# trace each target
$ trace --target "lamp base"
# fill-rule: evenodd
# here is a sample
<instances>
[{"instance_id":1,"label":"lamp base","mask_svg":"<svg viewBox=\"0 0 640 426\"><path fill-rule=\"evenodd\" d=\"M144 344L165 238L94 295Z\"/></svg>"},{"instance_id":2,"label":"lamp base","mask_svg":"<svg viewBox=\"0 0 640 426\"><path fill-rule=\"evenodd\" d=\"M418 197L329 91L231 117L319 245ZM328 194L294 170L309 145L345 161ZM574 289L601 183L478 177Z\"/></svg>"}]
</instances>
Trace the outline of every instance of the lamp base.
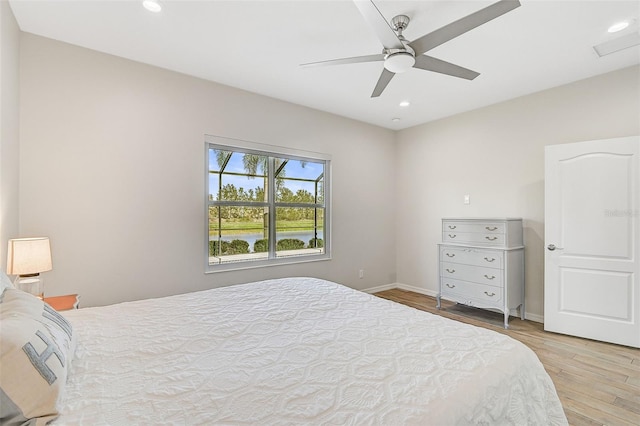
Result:
<instances>
[{"instance_id":1,"label":"lamp base","mask_svg":"<svg viewBox=\"0 0 640 426\"><path fill-rule=\"evenodd\" d=\"M42 278L39 274L31 274L27 275L19 275L16 279L14 283L15 287L20 290L24 291L33 295L37 297L42 300L44 300L44 282Z\"/></svg>"}]
</instances>

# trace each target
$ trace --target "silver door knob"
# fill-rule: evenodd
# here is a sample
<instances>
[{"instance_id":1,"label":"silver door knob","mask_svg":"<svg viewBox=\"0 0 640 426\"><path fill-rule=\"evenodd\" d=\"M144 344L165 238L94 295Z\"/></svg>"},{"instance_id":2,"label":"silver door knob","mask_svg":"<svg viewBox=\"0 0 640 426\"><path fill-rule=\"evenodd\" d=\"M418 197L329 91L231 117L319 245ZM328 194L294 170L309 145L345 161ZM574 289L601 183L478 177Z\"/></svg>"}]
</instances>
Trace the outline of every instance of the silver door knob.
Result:
<instances>
[{"instance_id":1,"label":"silver door knob","mask_svg":"<svg viewBox=\"0 0 640 426\"><path fill-rule=\"evenodd\" d=\"M553 244L549 244L547 247L548 250L550 251L559 250L563 250L563 248L558 247Z\"/></svg>"}]
</instances>

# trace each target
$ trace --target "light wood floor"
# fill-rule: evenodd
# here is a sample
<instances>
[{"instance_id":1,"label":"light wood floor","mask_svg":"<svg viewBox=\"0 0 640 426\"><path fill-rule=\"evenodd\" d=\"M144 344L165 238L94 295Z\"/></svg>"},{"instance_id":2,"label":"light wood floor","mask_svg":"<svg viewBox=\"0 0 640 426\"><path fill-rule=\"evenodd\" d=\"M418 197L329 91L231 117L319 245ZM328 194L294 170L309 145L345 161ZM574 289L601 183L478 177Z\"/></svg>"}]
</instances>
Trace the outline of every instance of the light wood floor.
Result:
<instances>
[{"instance_id":1,"label":"light wood floor","mask_svg":"<svg viewBox=\"0 0 640 426\"><path fill-rule=\"evenodd\" d=\"M436 300L432 297L398 289L379 292L374 295L426 311L509 335L531 348L538 356L554 383L570 425L631 425L640 426L640 350L632 348L553 333L545 332L542 324L511 317L508 331L502 327L503 318L502 314L467 307L444 301L442 310L436 309Z\"/></svg>"}]
</instances>

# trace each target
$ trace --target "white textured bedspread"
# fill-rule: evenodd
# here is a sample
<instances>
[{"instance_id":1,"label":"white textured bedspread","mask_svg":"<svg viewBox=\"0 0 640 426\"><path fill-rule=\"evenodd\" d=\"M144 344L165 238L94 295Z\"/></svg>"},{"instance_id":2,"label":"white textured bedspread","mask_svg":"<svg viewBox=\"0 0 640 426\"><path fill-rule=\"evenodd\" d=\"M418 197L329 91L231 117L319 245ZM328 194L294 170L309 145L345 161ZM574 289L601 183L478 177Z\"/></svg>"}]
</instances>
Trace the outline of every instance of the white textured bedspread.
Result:
<instances>
[{"instance_id":1,"label":"white textured bedspread","mask_svg":"<svg viewBox=\"0 0 640 426\"><path fill-rule=\"evenodd\" d=\"M291 278L246 284L163 298L65 312L77 334L77 349L70 371L62 414L54 424L75 425L316 424L437 425L477 424L498 425L544 425L567 424L552 382L532 350L507 336L426 313L319 279Z\"/></svg>"}]
</instances>

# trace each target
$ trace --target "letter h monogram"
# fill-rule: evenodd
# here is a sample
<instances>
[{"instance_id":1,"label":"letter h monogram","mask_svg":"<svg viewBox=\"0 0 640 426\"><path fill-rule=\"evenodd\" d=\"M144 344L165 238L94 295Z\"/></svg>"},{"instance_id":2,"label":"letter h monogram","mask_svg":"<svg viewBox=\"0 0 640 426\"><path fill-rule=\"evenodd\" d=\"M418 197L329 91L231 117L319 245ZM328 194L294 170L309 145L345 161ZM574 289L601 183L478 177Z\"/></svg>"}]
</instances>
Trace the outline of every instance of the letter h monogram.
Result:
<instances>
[{"instance_id":1,"label":"letter h monogram","mask_svg":"<svg viewBox=\"0 0 640 426\"><path fill-rule=\"evenodd\" d=\"M37 331L36 334L47 346L40 355L31 343L31 342L26 343L22 348L28 357L32 364L46 381L50 385L56 381L57 377L51 368L45 362L53 355L55 355L60 363L64 368L65 362L64 355L55 343L48 339L41 331Z\"/></svg>"}]
</instances>

